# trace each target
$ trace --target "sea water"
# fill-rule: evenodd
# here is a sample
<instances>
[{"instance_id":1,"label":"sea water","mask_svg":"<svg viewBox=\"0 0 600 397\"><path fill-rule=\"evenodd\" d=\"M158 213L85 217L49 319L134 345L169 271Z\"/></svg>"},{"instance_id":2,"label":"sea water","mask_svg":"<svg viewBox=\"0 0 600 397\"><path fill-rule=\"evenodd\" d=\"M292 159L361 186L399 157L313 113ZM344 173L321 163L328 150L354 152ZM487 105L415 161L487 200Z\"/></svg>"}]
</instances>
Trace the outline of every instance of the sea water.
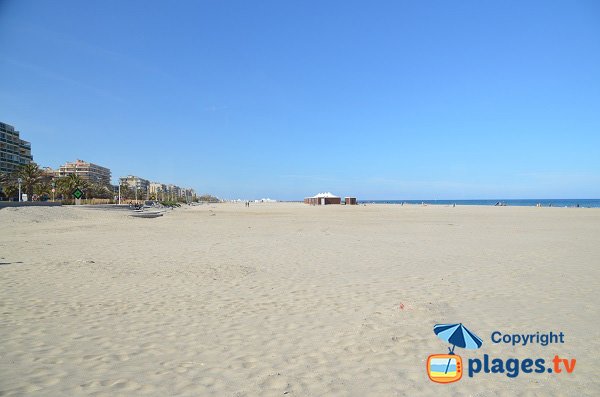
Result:
<instances>
[{"instance_id":1,"label":"sea water","mask_svg":"<svg viewBox=\"0 0 600 397\"><path fill-rule=\"evenodd\" d=\"M499 203L508 206L535 206L540 205L544 207L569 207L600 208L600 199L487 199L483 200L359 200L360 204L416 204L439 205L468 205L493 206Z\"/></svg>"}]
</instances>

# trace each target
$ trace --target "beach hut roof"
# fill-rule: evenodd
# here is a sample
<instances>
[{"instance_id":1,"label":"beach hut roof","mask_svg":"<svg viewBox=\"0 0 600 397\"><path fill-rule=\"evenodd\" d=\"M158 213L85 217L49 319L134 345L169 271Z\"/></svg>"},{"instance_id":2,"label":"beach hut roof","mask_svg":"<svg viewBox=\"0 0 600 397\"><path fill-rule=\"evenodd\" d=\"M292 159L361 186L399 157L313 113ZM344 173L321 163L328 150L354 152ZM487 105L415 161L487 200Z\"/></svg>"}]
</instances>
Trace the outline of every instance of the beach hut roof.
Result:
<instances>
[{"instance_id":1,"label":"beach hut roof","mask_svg":"<svg viewBox=\"0 0 600 397\"><path fill-rule=\"evenodd\" d=\"M322 193L319 193L312 197L315 198L339 198L339 197L334 195L330 192L326 192Z\"/></svg>"}]
</instances>

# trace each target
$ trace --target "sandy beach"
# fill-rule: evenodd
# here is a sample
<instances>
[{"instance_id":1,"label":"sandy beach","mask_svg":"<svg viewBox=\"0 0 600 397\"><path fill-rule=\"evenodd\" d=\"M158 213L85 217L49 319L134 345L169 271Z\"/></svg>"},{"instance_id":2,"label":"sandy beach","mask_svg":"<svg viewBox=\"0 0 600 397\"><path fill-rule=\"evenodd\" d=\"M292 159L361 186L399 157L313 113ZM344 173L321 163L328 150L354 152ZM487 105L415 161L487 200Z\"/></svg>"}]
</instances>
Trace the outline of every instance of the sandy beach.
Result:
<instances>
[{"instance_id":1,"label":"sandy beach","mask_svg":"<svg viewBox=\"0 0 600 397\"><path fill-rule=\"evenodd\" d=\"M155 219L133 219L125 211L73 207L0 209L0 396L331 396L462 395L495 396L599 395L598 362L600 347L600 209L573 208L381 205L313 207L297 203L252 204L248 209L241 203L180 208ZM464 359L484 357L552 359L556 354L578 360L573 373L522 373L517 377L482 372L446 386L429 381L425 367L428 355L447 352L448 344L437 338L431 330L436 323L463 323L484 340L481 350L456 350ZM564 332L564 344L515 346L490 341L493 331L507 333Z\"/></svg>"}]
</instances>

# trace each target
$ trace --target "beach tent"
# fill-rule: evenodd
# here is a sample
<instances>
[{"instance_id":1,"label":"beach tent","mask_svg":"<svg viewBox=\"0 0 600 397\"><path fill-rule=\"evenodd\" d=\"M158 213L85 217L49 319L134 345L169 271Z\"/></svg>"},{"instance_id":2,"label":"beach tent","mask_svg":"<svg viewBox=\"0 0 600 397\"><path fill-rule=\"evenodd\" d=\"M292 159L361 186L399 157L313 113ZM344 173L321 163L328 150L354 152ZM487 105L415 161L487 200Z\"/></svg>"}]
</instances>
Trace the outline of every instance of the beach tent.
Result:
<instances>
[{"instance_id":1,"label":"beach tent","mask_svg":"<svg viewBox=\"0 0 600 397\"><path fill-rule=\"evenodd\" d=\"M337 204L341 204L341 198L332 194L331 192L326 192L322 193L319 193L311 197L304 198L304 203L312 205L320 205Z\"/></svg>"}]
</instances>

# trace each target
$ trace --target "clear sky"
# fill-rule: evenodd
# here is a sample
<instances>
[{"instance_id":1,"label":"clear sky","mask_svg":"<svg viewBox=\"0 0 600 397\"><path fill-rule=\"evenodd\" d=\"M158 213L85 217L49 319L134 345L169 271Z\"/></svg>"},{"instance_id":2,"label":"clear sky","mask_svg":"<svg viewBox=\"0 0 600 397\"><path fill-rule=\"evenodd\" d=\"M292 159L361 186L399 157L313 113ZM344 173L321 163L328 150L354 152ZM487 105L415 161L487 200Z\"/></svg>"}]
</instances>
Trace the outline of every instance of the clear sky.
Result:
<instances>
[{"instance_id":1,"label":"clear sky","mask_svg":"<svg viewBox=\"0 0 600 397\"><path fill-rule=\"evenodd\" d=\"M0 0L0 121L14 125L32 145L34 158L41 166L55 166L79 158L112 168L113 179L128 174L189 187L228 198L256 198L299 199L323 191L369 199L561 198L600 198L600 2L596 1L226 1L90 1Z\"/></svg>"}]
</instances>

